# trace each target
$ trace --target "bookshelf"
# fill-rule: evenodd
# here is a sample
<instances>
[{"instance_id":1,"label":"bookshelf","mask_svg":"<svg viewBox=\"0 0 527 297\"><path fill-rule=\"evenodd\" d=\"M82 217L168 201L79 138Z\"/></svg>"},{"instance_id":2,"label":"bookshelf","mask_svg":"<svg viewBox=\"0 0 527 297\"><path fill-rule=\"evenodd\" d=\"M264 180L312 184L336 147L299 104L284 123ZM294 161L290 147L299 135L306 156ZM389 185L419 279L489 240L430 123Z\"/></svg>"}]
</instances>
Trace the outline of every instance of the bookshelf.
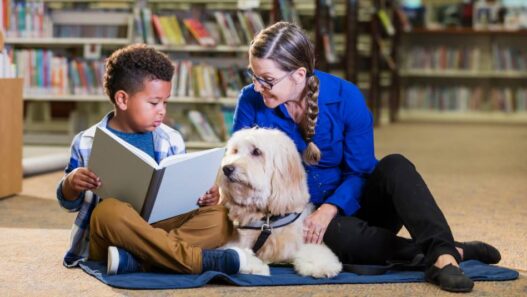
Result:
<instances>
[{"instance_id":1,"label":"bookshelf","mask_svg":"<svg viewBox=\"0 0 527 297\"><path fill-rule=\"evenodd\" d=\"M369 107L373 114L376 127L382 122L381 113L387 108L389 116L388 121L395 120L399 96L399 85L397 61L397 54L400 32L399 24L396 19L395 10L398 1L386 0L370 0L366 1L350 0L333 1L328 5L328 0L316 0L315 27L315 41L317 53L318 68L342 77L354 83L363 91ZM335 53L328 55L328 47L324 46L325 42L324 38L329 39L333 46ZM379 16L382 12L386 17L383 23ZM330 59L333 54L336 58ZM387 27L393 31L387 31Z\"/></svg>"},{"instance_id":2,"label":"bookshelf","mask_svg":"<svg viewBox=\"0 0 527 297\"><path fill-rule=\"evenodd\" d=\"M415 29L402 35L402 53L407 53L400 56L402 67L400 74L402 84L401 95L404 99L398 117L404 120L464 121L471 122L496 122L527 123L527 50L527 30L477 30L470 28L447 28L445 29Z\"/></svg>"},{"instance_id":3,"label":"bookshelf","mask_svg":"<svg viewBox=\"0 0 527 297\"><path fill-rule=\"evenodd\" d=\"M19 73L27 74L24 84L24 142L34 144L69 144L76 133L98 121L112 106L102 91L101 71L104 59L115 49L136 42L144 42L168 54L176 64L173 96L169 101L167 124L179 122L187 127L176 126L188 134L188 149L200 149L222 145L228 136L222 116L231 114L236 103L237 92L247 83L242 73L247 63L248 41L243 39L237 44L226 44L224 39L220 40L213 46L201 46L187 29L183 27L186 41L182 44L163 43L152 27L154 23L144 14L164 16L193 17L201 21L212 21L215 13L228 15L233 18L236 28L240 28L240 16L253 20L258 17L267 19L274 9L272 0L261 1L258 7L246 10L240 9L238 0L211 1L197 0L161 0L139 1L114 0L110 1L86 0L62 1L58 0L28 1L18 3L11 1L13 10L25 16L23 26L18 22L9 26L5 24L7 34L6 43L14 56L27 59L17 61L20 66ZM199 71L209 73L211 78L229 67L237 67L231 72L225 72L224 77L239 77L238 84L228 81L219 86L220 90L204 92L203 86L188 85L185 93L177 91L182 88L178 83L180 66L185 63L192 65L188 70L193 76ZM209 124L220 127L216 129L220 142L203 141L187 119L179 120L180 111L198 110L208 119L215 119ZM60 89L48 80L49 85L41 84L47 80L40 69L55 69L57 65L66 69L61 78L62 84ZM72 64L92 72L94 77L100 75L87 85L70 71ZM91 35L93 30L85 30L83 26L92 27L101 25L113 26L117 29L101 29L102 35ZM95 47L96 57L87 58L86 49ZM34 56L42 56L44 60L36 62ZM179 26L184 26L181 18ZM252 23L250 28L257 29ZM35 20L29 15L36 15Z\"/></svg>"}]
</instances>

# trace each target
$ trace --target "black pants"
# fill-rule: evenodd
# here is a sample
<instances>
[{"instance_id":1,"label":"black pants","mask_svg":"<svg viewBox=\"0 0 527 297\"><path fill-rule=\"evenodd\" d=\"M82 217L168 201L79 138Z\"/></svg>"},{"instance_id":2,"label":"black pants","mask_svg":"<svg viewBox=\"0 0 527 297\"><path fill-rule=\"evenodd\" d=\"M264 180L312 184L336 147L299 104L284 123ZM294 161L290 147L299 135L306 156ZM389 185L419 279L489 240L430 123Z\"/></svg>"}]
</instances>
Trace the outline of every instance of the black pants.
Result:
<instances>
[{"instance_id":1,"label":"black pants","mask_svg":"<svg viewBox=\"0 0 527 297\"><path fill-rule=\"evenodd\" d=\"M460 256L454 245L452 233L445 218L424 181L411 162L401 155L393 154L382 159L367 180L361 198L361 209L353 216L349 217L338 215L330 223L324 237L324 241L333 251L343 263L364 264L386 264L386 261L410 260L420 253L424 253L426 266L432 265L440 254L450 254L460 263ZM407 239L396 235L404 224L413 239Z\"/></svg>"}]
</instances>

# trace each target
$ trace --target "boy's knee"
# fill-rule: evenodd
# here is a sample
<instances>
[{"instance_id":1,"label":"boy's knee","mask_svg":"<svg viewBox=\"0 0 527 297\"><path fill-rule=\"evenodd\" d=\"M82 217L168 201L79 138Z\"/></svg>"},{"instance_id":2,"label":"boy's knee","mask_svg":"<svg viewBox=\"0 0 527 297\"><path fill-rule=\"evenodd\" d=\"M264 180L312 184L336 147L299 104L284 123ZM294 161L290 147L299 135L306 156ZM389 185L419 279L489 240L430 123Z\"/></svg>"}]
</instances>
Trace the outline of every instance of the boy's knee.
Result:
<instances>
[{"instance_id":1,"label":"boy's knee","mask_svg":"<svg viewBox=\"0 0 527 297\"><path fill-rule=\"evenodd\" d=\"M200 212L206 212L210 217L210 221L216 222L214 229L213 235L217 237L217 241L222 243L219 245L222 245L226 243L230 237L232 233L233 227L232 223L228 217L228 210L222 205L215 205L213 206L209 206L200 208Z\"/></svg>"},{"instance_id":2,"label":"boy's knee","mask_svg":"<svg viewBox=\"0 0 527 297\"><path fill-rule=\"evenodd\" d=\"M109 226L117 226L128 211L130 211L131 207L129 204L125 203L114 198L106 198L97 205L93 211L90 220L90 226L94 227Z\"/></svg>"}]
</instances>

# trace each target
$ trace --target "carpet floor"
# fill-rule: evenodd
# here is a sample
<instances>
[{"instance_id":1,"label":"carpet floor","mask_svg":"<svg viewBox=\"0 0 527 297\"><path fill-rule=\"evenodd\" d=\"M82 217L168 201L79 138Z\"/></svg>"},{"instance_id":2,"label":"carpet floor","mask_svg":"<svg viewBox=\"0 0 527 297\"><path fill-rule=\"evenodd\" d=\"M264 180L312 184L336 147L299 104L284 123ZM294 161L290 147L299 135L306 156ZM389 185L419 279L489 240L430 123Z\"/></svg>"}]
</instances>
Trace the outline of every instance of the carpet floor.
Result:
<instances>
[{"instance_id":1,"label":"carpet floor","mask_svg":"<svg viewBox=\"0 0 527 297\"><path fill-rule=\"evenodd\" d=\"M423 176L448 220L456 239L462 241L478 239L486 241L496 246L503 253L500 265L520 270L520 277L517 281L499 282L477 282L472 296L527 296L527 165L527 126L521 125L398 123L374 130L378 159L390 153L401 153L411 160ZM216 284L197 289L152 291L137 291L116 289L106 286L78 269L67 269L62 266L61 261L69 240L70 228L76 215L61 210L54 198L55 186L63 173L56 172L25 179L23 191L20 195L0 200L0 286L0 296L211 296L447 296L451 295L427 283L366 285L340 285L242 288Z\"/></svg>"}]
</instances>

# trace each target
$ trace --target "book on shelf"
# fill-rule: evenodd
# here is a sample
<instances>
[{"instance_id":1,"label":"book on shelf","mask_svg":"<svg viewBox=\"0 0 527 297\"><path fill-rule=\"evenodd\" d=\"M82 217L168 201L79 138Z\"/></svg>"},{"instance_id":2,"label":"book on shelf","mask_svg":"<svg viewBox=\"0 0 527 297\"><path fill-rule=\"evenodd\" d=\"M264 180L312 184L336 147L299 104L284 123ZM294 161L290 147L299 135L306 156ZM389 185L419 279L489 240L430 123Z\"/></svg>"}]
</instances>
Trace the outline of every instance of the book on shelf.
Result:
<instances>
[{"instance_id":1,"label":"book on shelf","mask_svg":"<svg viewBox=\"0 0 527 297\"><path fill-rule=\"evenodd\" d=\"M282 18L283 21L285 21L298 24L299 25L301 24L300 21L297 11L292 0L278 0L280 11ZM329 0L325 0L328 1L329 3Z\"/></svg>"},{"instance_id":2,"label":"book on shelf","mask_svg":"<svg viewBox=\"0 0 527 297\"><path fill-rule=\"evenodd\" d=\"M141 18L143 26L142 32L143 34L143 39L145 43L151 44L155 44L154 31L152 17L152 13L150 9L148 8L142 8L141 11Z\"/></svg>"},{"instance_id":3,"label":"book on shelf","mask_svg":"<svg viewBox=\"0 0 527 297\"><path fill-rule=\"evenodd\" d=\"M377 13L378 17L383 28L387 35L392 36L395 34L395 29L391 20L389 16L388 15L387 11L383 9L379 9Z\"/></svg>"},{"instance_id":4,"label":"book on shelf","mask_svg":"<svg viewBox=\"0 0 527 297\"><path fill-rule=\"evenodd\" d=\"M226 133L226 137L229 138L232 134L233 125L234 117L234 112L235 112L234 108L228 107L223 107L221 110L223 118L224 128Z\"/></svg>"},{"instance_id":5,"label":"book on shelf","mask_svg":"<svg viewBox=\"0 0 527 297\"><path fill-rule=\"evenodd\" d=\"M144 28L142 19L141 14L141 10L137 7L136 6L133 10L134 27L134 31L133 40L136 43L145 43L144 34Z\"/></svg>"},{"instance_id":6,"label":"book on shelf","mask_svg":"<svg viewBox=\"0 0 527 297\"><path fill-rule=\"evenodd\" d=\"M221 141L215 132L210 123L207 119L200 111L196 110L190 110L188 113L188 117L191 122L198 133L201 139L207 142L216 143Z\"/></svg>"},{"instance_id":7,"label":"book on shelf","mask_svg":"<svg viewBox=\"0 0 527 297\"><path fill-rule=\"evenodd\" d=\"M216 44L215 40L213 39L211 35L201 21L197 19L193 18L186 18L183 22L186 27L201 46L215 46Z\"/></svg>"},{"instance_id":8,"label":"book on shelf","mask_svg":"<svg viewBox=\"0 0 527 297\"><path fill-rule=\"evenodd\" d=\"M105 128L97 127L89 162L87 167L101 178L102 185L93 191L102 198L112 197L130 203L135 210L149 223L153 223L197 209L197 200L214 184L224 153L225 148L218 148L191 153L170 156L162 160L159 164L146 153L123 140Z\"/></svg>"},{"instance_id":9,"label":"book on shelf","mask_svg":"<svg viewBox=\"0 0 527 297\"><path fill-rule=\"evenodd\" d=\"M1 50L1 45L0 47L0 78L15 78L16 76L16 66L13 64L12 57L9 56L8 52L2 49Z\"/></svg>"},{"instance_id":10,"label":"book on shelf","mask_svg":"<svg viewBox=\"0 0 527 297\"><path fill-rule=\"evenodd\" d=\"M152 17L152 26L154 30L155 35L159 41L160 44L165 45L169 44L168 37L167 38L168 33L167 32L169 31L164 29L161 23L160 17L154 14L150 17Z\"/></svg>"}]
</instances>

